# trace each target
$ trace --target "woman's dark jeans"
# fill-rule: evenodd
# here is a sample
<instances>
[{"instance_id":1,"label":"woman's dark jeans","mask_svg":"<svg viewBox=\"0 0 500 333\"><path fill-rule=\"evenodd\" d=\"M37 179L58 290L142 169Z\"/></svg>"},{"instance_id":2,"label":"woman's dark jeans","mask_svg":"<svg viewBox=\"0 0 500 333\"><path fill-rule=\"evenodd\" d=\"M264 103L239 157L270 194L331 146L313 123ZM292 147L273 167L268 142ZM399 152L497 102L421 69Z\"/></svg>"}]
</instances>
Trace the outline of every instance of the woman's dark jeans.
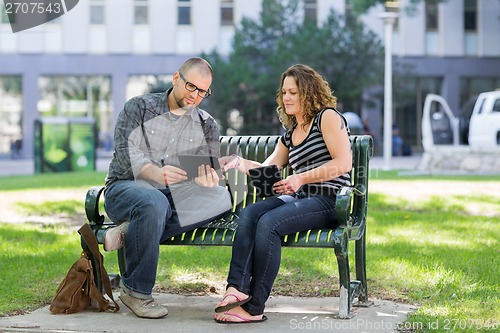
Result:
<instances>
[{"instance_id":1,"label":"woman's dark jeans","mask_svg":"<svg viewBox=\"0 0 500 333\"><path fill-rule=\"evenodd\" d=\"M264 312L265 304L268 298L279 269L281 258L281 243L283 236L310 229L332 228L336 226L335 199L328 196L318 195L294 200L286 203L278 197L272 197L248 206L241 212L235 238L232 249L232 258L227 281L228 286L232 286L244 293L252 296L251 301L241 306L252 315L259 315ZM290 200L290 196L285 196Z\"/></svg>"}]
</instances>

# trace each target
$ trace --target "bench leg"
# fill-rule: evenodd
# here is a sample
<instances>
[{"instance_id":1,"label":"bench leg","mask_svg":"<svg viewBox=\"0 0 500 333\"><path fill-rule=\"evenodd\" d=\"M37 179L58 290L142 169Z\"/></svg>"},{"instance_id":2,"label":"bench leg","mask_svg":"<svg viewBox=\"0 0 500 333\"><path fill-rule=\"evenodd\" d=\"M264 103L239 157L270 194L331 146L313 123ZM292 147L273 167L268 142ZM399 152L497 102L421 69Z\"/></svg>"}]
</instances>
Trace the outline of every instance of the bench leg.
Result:
<instances>
[{"instance_id":1,"label":"bench leg","mask_svg":"<svg viewBox=\"0 0 500 333\"><path fill-rule=\"evenodd\" d=\"M339 318L344 319L348 319L352 317L351 310L351 292L350 273L348 257L348 242L346 233L338 236L335 245L335 252L337 259L339 271L340 290L339 303Z\"/></svg>"},{"instance_id":2,"label":"bench leg","mask_svg":"<svg viewBox=\"0 0 500 333\"><path fill-rule=\"evenodd\" d=\"M120 275L123 276L123 275L126 270L126 259L125 255L126 251L125 250L125 246L117 250L117 255L120 272Z\"/></svg>"},{"instance_id":3,"label":"bench leg","mask_svg":"<svg viewBox=\"0 0 500 333\"><path fill-rule=\"evenodd\" d=\"M355 252L356 274L356 279L360 282L358 298L358 302L354 304L354 306L367 307L374 303L368 300L368 293L366 271L366 233L361 238L355 242Z\"/></svg>"}]
</instances>

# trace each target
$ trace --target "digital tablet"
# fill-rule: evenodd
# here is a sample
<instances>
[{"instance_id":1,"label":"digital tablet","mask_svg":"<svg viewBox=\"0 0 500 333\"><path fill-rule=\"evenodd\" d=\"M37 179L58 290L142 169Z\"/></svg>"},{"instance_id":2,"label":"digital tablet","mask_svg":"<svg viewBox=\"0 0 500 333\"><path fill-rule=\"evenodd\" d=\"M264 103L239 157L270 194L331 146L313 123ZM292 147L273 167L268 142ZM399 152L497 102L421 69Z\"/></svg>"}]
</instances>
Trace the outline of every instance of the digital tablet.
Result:
<instances>
[{"instance_id":1,"label":"digital tablet","mask_svg":"<svg viewBox=\"0 0 500 333\"><path fill-rule=\"evenodd\" d=\"M181 168L187 172L187 176L190 180L198 176L198 167L201 165L210 165L214 169L215 169L220 178L222 178L222 174L220 165L217 157L215 156L204 155L186 154L179 154L178 157Z\"/></svg>"},{"instance_id":2,"label":"digital tablet","mask_svg":"<svg viewBox=\"0 0 500 333\"><path fill-rule=\"evenodd\" d=\"M271 165L257 168L249 169L248 171L251 179L252 185L256 190L256 194L260 197L265 197L274 196L280 194L273 191L273 184L281 180L281 173L276 165Z\"/></svg>"}]
</instances>

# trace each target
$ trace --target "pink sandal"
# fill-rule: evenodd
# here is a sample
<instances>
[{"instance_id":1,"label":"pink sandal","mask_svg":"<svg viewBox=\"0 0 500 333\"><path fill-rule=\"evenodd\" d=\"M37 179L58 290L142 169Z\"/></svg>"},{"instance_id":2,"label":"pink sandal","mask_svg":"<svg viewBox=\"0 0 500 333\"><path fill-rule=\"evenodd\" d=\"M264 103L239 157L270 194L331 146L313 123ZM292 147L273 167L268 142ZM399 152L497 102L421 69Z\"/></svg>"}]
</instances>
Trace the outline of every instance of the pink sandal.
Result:
<instances>
[{"instance_id":1,"label":"pink sandal","mask_svg":"<svg viewBox=\"0 0 500 333\"><path fill-rule=\"evenodd\" d=\"M242 300L237 296L234 294L230 293L225 295L221 301L221 302L225 300L229 296L233 297L237 300L236 302L228 303L224 305L219 306L215 308L215 312L218 313L224 312L244 304L250 301L252 297L253 296L248 296L246 299Z\"/></svg>"},{"instance_id":2,"label":"pink sandal","mask_svg":"<svg viewBox=\"0 0 500 333\"><path fill-rule=\"evenodd\" d=\"M224 314L239 319L238 321L228 321L222 320L217 317L213 319L218 323L225 324L239 324L258 323L267 320L267 318L264 314L261 319L249 319L242 316L238 314L229 312L230 311L225 311Z\"/></svg>"}]
</instances>

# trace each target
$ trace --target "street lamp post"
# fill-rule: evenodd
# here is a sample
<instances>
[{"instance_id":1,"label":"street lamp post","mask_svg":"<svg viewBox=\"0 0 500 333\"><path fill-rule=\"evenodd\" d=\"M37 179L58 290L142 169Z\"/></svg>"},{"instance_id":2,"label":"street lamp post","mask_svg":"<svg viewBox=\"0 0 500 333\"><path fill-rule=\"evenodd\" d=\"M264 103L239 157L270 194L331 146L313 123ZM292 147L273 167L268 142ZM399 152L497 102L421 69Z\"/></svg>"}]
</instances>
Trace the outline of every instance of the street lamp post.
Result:
<instances>
[{"instance_id":1,"label":"street lamp post","mask_svg":"<svg viewBox=\"0 0 500 333\"><path fill-rule=\"evenodd\" d=\"M391 169L392 145L392 77L392 49L393 27L398 15L395 13L386 11L379 16L384 22L385 61L384 76L384 121L383 144L383 153L384 163L383 167L386 171Z\"/></svg>"}]
</instances>

